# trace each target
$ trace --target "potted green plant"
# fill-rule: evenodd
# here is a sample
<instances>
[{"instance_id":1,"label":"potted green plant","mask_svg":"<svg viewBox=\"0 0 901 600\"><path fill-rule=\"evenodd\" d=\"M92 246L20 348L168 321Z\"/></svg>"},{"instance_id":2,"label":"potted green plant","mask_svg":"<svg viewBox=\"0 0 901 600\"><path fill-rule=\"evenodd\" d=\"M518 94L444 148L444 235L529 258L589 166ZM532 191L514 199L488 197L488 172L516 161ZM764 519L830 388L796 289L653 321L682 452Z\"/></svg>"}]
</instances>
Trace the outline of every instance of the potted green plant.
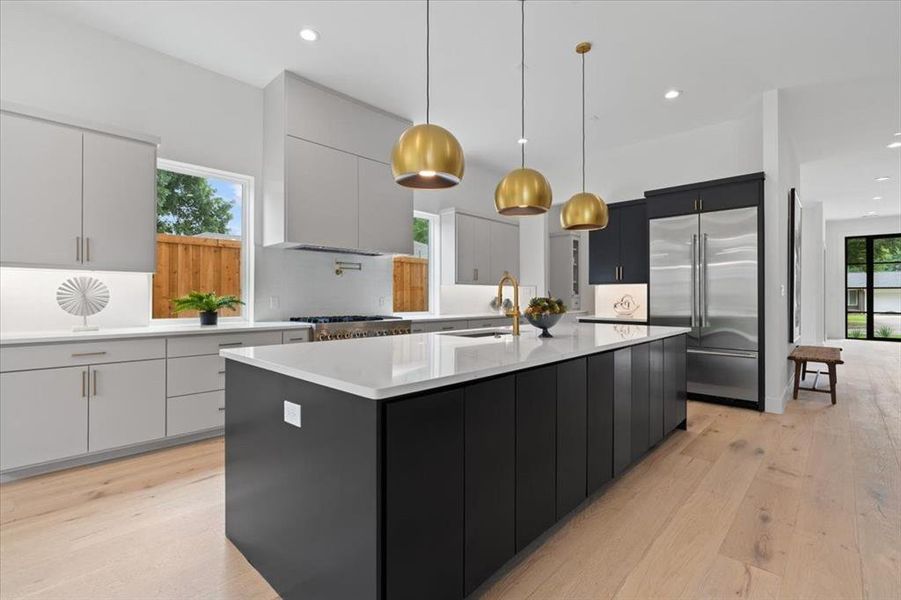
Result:
<instances>
[{"instance_id":1,"label":"potted green plant","mask_svg":"<svg viewBox=\"0 0 901 600\"><path fill-rule=\"evenodd\" d=\"M233 295L219 296L214 292L203 293L203 292L192 291L186 295L172 300L175 312L181 312L189 310L195 310L199 312L200 322L201 325L216 325L218 321L218 311L221 309L233 309L239 305L244 305L243 301Z\"/></svg>"}]
</instances>

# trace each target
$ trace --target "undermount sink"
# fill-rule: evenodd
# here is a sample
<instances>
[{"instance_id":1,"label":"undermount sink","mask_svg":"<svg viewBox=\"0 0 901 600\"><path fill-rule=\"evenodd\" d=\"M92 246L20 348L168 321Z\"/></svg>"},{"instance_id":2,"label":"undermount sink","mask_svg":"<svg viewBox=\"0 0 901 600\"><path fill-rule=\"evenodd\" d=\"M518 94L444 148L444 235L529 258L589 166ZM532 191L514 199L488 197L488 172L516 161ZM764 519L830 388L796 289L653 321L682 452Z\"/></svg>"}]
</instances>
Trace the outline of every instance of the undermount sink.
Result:
<instances>
[{"instance_id":1,"label":"undermount sink","mask_svg":"<svg viewBox=\"0 0 901 600\"><path fill-rule=\"evenodd\" d=\"M506 335L511 335L511 332L507 331L502 331L490 330L486 331L454 332L443 333L440 335L445 335L461 337L474 338L494 337L499 338Z\"/></svg>"}]
</instances>

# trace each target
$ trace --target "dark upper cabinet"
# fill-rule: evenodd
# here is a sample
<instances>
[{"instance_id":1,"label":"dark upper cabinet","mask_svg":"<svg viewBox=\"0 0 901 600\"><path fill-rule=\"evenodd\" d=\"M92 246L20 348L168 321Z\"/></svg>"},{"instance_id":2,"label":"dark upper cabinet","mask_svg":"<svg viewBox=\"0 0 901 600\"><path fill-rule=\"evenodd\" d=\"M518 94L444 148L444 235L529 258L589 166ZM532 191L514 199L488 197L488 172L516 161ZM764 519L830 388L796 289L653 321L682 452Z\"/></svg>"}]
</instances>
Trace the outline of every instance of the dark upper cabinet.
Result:
<instances>
[{"instance_id":1,"label":"dark upper cabinet","mask_svg":"<svg viewBox=\"0 0 901 600\"><path fill-rule=\"evenodd\" d=\"M664 364L664 340L657 340L648 344L649 350L648 404L648 440L649 446L653 446L660 442L664 435L663 408Z\"/></svg>"},{"instance_id":2,"label":"dark upper cabinet","mask_svg":"<svg viewBox=\"0 0 901 600\"><path fill-rule=\"evenodd\" d=\"M613 352L613 473L615 477L623 472L632 461L631 433L632 429L631 419L632 405L632 348L624 348Z\"/></svg>"},{"instance_id":3,"label":"dark upper cabinet","mask_svg":"<svg viewBox=\"0 0 901 600\"><path fill-rule=\"evenodd\" d=\"M668 433L680 425L686 418L687 385L686 380L686 346L685 335L680 335L663 339L664 354L663 359L664 368L663 397L664 433Z\"/></svg>"},{"instance_id":4,"label":"dark upper cabinet","mask_svg":"<svg viewBox=\"0 0 901 600\"><path fill-rule=\"evenodd\" d=\"M758 206L763 196L763 173L755 173L746 175L644 192L647 199L647 218L656 218L753 206Z\"/></svg>"},{"instance_id":5,"label":"dark upper cabinet","mask_svg":"<svg viewBox=\"0 0 901 600\"><path fill-rule=\"evenodd\" d=\"M608 352L587 357L587 491L590 495L613 478L613 439L614 353Z\"/></svg>"},{"instance_id":6,"label":"dark upper cabinet","mask_svg":"<svg viewBox=\"0 0 901 600\"><path fill-rule=\"evenodd\" d=\"M516 551L520 550L556 522L556 365L551 365L521 372L516 375L516 545Z\"/></svg>"},{"instance_id":7,"label":"dark upper cabinet","mask_svg":"<svg viewBox=\"0 0 901 600\"><path fill-rule=\"evenodd\" d=\"M648 228L646 206L644 202L633 202L618 206L614 204L609 206L609 221L606 229L589 232L589 283L594 284L617 283L648 283Z\"/></svg>"},{"instance_id":8,"label":"dark upper cabinet","mask_svg":"<svg viewBox=\"0 0 901 600\"><path fill-rule=\"evenodd\" d=\"M556 518L560 519L581 503L586 498L586 464L587 452L586 441L587 359L583 358L557 364L556 465Z\"/></svg>"},{"instance_id":9,"label":"dark upper cabinet","mask_svg":"<svg viewBox=\"0 0 901 600\"><path fill-rule=\"evenodd\" d=\"M515 553L515 377L511 375L466 386L464 391L465 403L465 455L464 459L465 491L464 594L469 595Z\"/></svg>"},{"instance_id":10,"label":"dark upper cabinet","mask_svg":"<svg viewBox=\"0 0 901 600\"><path fill-rule=\"evenodd\" d=\"M421 396L411 400L389 403L386 408L385 451L385 531L386 597L394 599L446 598L455 600L464 596L464 465L464 414L463 389L458 389Z\"/></svg>"},{"instance_id":11,"label":"dark upper cabinet","mask_svg":"<svg viewBox=\"0 0 901 600\"><path fill-rule=\"evenodd\" d=\"M632 386L631 405L631 456L633 462L641 458L650 446L649 441L649 344L632 346L631 367Z\"/></svg>"}]
</instances>

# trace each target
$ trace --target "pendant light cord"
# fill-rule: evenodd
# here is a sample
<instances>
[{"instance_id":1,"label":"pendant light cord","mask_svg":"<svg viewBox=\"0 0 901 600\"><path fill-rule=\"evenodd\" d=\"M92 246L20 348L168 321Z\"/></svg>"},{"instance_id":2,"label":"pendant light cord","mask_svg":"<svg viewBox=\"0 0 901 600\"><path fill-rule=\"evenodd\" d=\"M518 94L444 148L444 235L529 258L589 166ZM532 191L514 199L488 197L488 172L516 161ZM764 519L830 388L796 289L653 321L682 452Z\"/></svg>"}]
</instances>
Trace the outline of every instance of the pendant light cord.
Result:
<instances>
[{"instance_id":1,"label":"pendant light cord","mask_svg":"<svg viewBox=\"0 0 901 600\"><path fill-rule=\"evenodd\" d=\"M585 171L586 171L585 135L585 53L581 53L582 63L582 138L582 191L585 192Z\"/></svg>"},{"instance_id":2,"label":"pendant light cord","mask_svg":"<svg viewBox=\"0 0 901 600\"><path fill-rule=\"evenodd\" d=\"M430 0L426 0L426 63L426 124L429 124L430 120Z\"/></svg>"},{"instance_id":3,"label":"pendant light cord","mask_svg":"<svg viewBox=\"0 0 901 600\"><path fill-rule=\"evenodd\" d=\"M525 0L521 0L521 139L525 140L525 80L525 68L524 55L525 47L524 18L524 10ZM521 149L521 168L524 168L525 160L525 143L520 143Z\"/></svg>"}]
</instances>

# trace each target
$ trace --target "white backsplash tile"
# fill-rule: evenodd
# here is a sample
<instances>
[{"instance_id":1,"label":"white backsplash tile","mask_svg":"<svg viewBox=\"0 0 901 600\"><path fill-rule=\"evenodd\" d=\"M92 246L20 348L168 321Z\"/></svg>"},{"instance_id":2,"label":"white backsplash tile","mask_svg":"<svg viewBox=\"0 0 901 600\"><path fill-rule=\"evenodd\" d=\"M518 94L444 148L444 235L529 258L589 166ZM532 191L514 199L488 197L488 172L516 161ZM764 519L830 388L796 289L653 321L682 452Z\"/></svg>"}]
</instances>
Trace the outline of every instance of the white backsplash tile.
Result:
<instances>
[{"instance_id":1,"label":"white backsplash tile","mask_svg":"<svg viewBox=\"0 0 901 600\"><path fill-rule=\"evenodd\" d=\"M441 285L440 290L440 314L477 314L494 312L490 305L491 300L496 296L497 287L489 285ZM536 286L520 286L520 300L521 310L526 307L530 299L536 295ZM504 286L504 298L513 298L513 292L512 287Z\"/></svg>"},{"instance_id":2,"label":"white backsplash tile","mask_svg":"<svg viewBox=\"0 0 901 600\"><path fill-rule=\"evenodd\" d=\"M593 286L595 299L595 315L612 318L627 318L643 320L647 320L647 284L617 284L615 285L603 285ZM616 303L622 301L625 296L631 296L631 301L638 304L637 308L631 316L620 314L613 308Z\"/></svg>"},{"instance_id":3,"label":"white backsplash tile","mask_svg":"<svg viewBox=\"0 0 901 600\"><path fill-rule=\"evenodd\" d=\"M255 320L280 320L294 316L350 314L387 314L392 312L392 279L393 265L391 256L378 256L374 257L320 252L257 247L256 251ZM362 264L362 270L346 270L339 276L335 274L336 260ZM272 297L277 298L277 306L273 306Z\"/></svg>"}]
</instances>

